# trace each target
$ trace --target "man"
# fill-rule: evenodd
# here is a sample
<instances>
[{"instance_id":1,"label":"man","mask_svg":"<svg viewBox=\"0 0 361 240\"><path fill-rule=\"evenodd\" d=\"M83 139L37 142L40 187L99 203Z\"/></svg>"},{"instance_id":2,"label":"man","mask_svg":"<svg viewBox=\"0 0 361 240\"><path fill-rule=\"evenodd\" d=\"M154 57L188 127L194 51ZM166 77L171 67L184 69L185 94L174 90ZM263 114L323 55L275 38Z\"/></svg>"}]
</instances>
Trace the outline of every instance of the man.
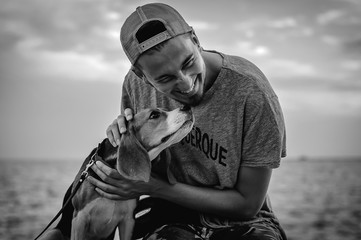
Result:
<instances>
[{"instance_id":1,"label":"man","mask_svg":"<svg viewBox=\"0 0 361 240\"><path fill-rule=\"evenodd\" d=\"M124 115L120 115L107 129L107 136L115 147L125 129L126 120L132 119L132 114L144 108L155 107L170 109L185 105L191 107L195 117L195 124L190 134L178 144L170 148L168 154L163 154L153 166L154 173L148 183L131 181L123 179L116 170L110 168L99 162L92 167L102 181L89 177L89 181L95 185L97 190L102 196L113 199L127 199L147 195L165 204L169 203L174 204L174 212L184 213L184 219L171 219L172 209L164 209L159 214L166 220L146 231L146 239L286 239L284 233L270 207L267 191L273 168L278 168L280 159L286 155L284 119L277 97L265 76L255 65L242 58L202 49L195 33L176 10L164 4L156 3L139 7L127 19L121 29L121 43L132 65L123 85L122 108ZM136 226L136 233L145 231L142 227ZM152 221L158 221L156 214Z\"/></svg>"}]
</instances>

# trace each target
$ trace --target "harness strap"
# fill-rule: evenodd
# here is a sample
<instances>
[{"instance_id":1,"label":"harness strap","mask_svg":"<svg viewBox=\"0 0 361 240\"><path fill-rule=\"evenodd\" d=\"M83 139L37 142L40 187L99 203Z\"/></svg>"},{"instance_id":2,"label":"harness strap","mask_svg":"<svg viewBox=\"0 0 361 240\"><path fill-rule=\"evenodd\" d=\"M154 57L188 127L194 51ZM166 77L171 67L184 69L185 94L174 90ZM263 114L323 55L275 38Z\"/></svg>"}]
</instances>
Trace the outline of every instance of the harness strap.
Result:
<instances>
[{"instance_id":1,"label":"harness strap","mask_svg":"<svg viewBox=\"0 0 361 240\"><path fill-rule=\"evenodd\" d=\"M63 212L65 208L70 202L76 193L80 186L84 181L87 178L89 169L95 162L95 159L100 156L98 156L98 153L99 145L95 152L90 159L85 169L81 174L80 178L71 194L67 200L63 205L63 206L56 215L44 229L34 240L37 240L56 220Z\"/></svg>"}]
</instances>

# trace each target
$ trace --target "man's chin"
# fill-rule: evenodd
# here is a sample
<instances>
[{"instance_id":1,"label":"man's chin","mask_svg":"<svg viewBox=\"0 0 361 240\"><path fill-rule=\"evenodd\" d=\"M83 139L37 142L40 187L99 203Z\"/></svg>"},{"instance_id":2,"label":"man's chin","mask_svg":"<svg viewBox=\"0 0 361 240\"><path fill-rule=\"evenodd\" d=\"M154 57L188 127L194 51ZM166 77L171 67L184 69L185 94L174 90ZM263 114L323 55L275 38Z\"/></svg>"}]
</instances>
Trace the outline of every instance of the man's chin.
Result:
<instances>
[{"instance_id":1,"label":"man's chin","mask_svg":"<svg viewBox=\"0 0 361 240\"><path fill-rule=\"evenodd\" d=\"M196 94L191 97L186 99L184 98L178 98L180 97L174 98L174 99L179 102L185 105L191 106L194 107L200 104L203 98L203 95L197 94Z\"/></svg>"}]
</instances>

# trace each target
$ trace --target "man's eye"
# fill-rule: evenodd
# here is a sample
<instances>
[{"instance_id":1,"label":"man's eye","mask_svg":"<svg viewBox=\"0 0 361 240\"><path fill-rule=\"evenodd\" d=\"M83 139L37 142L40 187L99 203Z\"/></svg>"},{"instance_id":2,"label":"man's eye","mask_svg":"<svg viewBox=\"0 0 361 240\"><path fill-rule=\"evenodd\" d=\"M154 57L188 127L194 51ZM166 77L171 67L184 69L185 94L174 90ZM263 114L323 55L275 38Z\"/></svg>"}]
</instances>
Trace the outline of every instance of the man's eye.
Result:
<instances>
[{"instance_id":1,"label":"man's eye","mask_svg":"<svg viewBox=\"0 0 361 240\"><path fill-rule=\"evenodd\" d=\"M157 83L163 84L167 83L173 79L170 77L165 77L167 78L163 78L157 81Z\"/></svg>"},{"instance_id":2,"label":"man's eye","mask_svg":"<svg viewBox=\"0 0 361 240\"><path fill-rule=\"evenodd\" d=\"M184 66L184 68L188 68L192 66L194 64L195 58L193 58L189 60Z\"/></svg>"},{"instance_id":3,"label":"man's eye","mask_svg":"<svg viewBox=\"0 0 361 240\"><path fill-rule=\"evenodd\" d=\"M156 119L160 117L160 112L156 111L152 111L149 117L149 119Z\"/></svg>"}]
</instances>

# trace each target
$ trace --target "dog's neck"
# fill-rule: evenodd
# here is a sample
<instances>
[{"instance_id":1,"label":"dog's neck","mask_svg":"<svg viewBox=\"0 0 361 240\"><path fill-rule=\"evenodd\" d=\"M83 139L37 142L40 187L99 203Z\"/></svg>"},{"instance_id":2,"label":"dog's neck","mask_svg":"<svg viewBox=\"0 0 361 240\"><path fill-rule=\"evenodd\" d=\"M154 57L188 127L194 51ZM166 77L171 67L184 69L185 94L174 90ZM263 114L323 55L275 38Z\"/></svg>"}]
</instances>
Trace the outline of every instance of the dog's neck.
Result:
<instances>
[{"instance_id":1,"label":"dog's neck","mask_svg":"<svg viewBox=\"0 0 361 240\"><path fill-rule=\"evenodd\" d=\"M112 162L112 161L117 159L117 152L118 148L113 146L109 141L110 140L106 139L100 144L98 151L98 155L106 162ZM160 153L160 152L164 150L165 148L156 147L148 151L148 154L151 161L155 159Z\"/></svg>"}]
</instances>

